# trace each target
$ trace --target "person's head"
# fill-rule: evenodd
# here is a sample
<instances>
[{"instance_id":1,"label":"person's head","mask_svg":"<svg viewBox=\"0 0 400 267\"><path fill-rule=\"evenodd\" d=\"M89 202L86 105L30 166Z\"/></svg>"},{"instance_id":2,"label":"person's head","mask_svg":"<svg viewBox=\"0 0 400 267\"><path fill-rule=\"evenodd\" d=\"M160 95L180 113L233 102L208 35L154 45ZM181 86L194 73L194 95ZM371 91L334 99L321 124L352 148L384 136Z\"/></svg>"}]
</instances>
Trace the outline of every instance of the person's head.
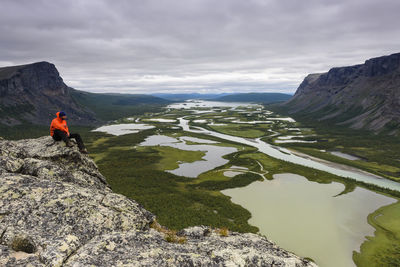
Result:
<instances>
[{"instance_id":1,"label":"person's head","mask_svg":"<svg viewBox=\"0 0 400 267\"><path fill-rule=\"evenodd\" d=\"M59 118L63 119L64 120L68 119L67 118L66 113L64 111L60 111L59 114Z\"/></svg>"}]
</instances>

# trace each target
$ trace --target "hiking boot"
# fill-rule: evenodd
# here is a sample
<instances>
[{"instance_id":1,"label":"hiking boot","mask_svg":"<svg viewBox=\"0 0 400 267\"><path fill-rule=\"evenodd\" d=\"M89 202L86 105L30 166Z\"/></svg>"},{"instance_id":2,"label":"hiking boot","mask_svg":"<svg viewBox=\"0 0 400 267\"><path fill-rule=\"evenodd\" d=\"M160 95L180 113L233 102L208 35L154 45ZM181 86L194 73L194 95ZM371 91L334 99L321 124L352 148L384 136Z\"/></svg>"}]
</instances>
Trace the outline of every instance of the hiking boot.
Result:
<instances>
[{"instance_id":1,"label":"hiking boot","mask_svg":"<svg viewBox=\"0 0 400 267\"><path fill-rule=\"evenodd\" d=\"M86 148L81 149L80 150L79 149L80 153L84 154L88 154L88 152Z\"/></svg>"},{"instance_id":2,"label":"hiking boot","mask_svg":"<svg viewBox=\"0 0 400 267\"><path fill-rule=\"evenodd\" d=\"M73 147L74 146L72 142L71 141L67 141L66 144L67 147Z\"/></svg>"}]
</instances>

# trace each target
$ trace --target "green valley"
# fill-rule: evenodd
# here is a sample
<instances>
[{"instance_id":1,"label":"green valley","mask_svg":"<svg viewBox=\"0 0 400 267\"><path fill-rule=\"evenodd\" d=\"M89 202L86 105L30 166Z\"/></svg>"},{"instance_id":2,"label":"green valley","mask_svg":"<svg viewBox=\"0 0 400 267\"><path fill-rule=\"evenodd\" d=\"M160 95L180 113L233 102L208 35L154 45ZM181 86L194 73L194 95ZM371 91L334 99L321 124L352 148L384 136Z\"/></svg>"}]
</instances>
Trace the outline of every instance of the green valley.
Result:
<instances>
[{"instance_id":1,"label":"green valley","mask_svg":"<svg viewBox=\"0 0 400 267\"><path fill-rule=\"evenodd\" d=\"M279 159L257 151L257 146L206 134L209 131L248 140L262 140L288 155L295 151L310 155L339 164L350 172L354 166L378 174L383 174L373 170L372 166L380 164L367 162L364 157L360 160L349 160L322 151L344 139L333 135L321 134L314 128L265 110L260 106L241 106L237 104L234 108L225 106L208 108L202 106L190 108L184 106L154 113L149 113L119 120L115 123L126 125L125 134L116 136L100 132L84 131L83 135L88 145L90 153L114 190L138 201L147 209L156 214L159 222L171 229L177 230L194 225L209 225L215 227L222 227L241 232L260 232L259 226L248 223L252 214L240 205L236 204L226 195L221 192L228 189L245 188L256 181L260 182L272 180L274 174L294 173L307 178L309 182L323 184L342 184L344 188L334 194L338 197L351 194L359 187L379 193L389 206L385 205L376 210L371 210L366 214L380 212L379 222L373 222L369 216L367 221L376 229L366 234L375 236L362 245L362 254L354 252L354 258L360 266L364 266L365 259L377 253L384 255L395 255L387 249L398 241L399 228L392 223L394 214L400 210L400 194L395 189L391 190L375 185ZM186 164L193 164L193 170L207 163L206 156L211 151L190 149L197 146L209 146L236 150L222 157L225 163L203 171L195 178L182 176L175 172ZM138 123L151 125L155 128L129 134L129 125ZM181 118L188 120L188 130L183 130ZM157 142L150 145L141 145L152 138ZM366 218L358 218L368 226ZM384 224L386 231L380 230ZM386 262L384 256L380 262ZM395 173L396 167L391 165Z\"/></svg>"},{"instance_id":2,"label":"green valley","mask_svg":"<svg viewBox=\"0 0 400 267\"><path fill-rule=\"evenodd\" d=\"M140 110L110 123L105 129L115 128L113 133L94 131L92 127L70 126L72 131L81 133L92 157L114 191L136 200L157 216L158 222L175 231L194 225L206 225L241 232L249 232L275 235L279 229L265 231L262 221L253 222L254 214L244 207L247 200L243 199L237 203L228 194L229 190L250 190L257 183L263 186L272 183L268 188L287 181L274 175L296 174L307 179L297 190L311 190L308 194L313 197L315 202L324 202L311 189L313 184L326 185L325 190L336 190L331 196L332 205L359 198L376 199L377 208L369 210L352 202L353 208L363 210L365 217L357 217L358 223L363 225L364 233L358 233L358 241L350 239L342 242L357 245L342 252L336 249L337 256L351 261L351 254L357 266L370 266L372 261L376 266L390 266L395 262L400 230L397 217L400 211L400 193L395 187L390 189L380 184L380 180L375 175L398 181L399 170L396 164L397 137L387 137L382 141L380 136L338 128L331 129L315 124L298 122L288 117L271 112L259 105L225 103L221 102L221 106L200 106L207 101L192 102L173 104L168 108L159 107L152 112L147 109ZM46 135L49 128L25 125L5 128L3 137L16 139ZM281 213L288 214L297 212L290 207L296 207L296 200L289 197L289 208L282 206ZM301 256L319 259L319 254L314 255L310 246L310 252ZM265 200L259 199L254 205L268 206ZM24 135L23 129L32 129L31 136ZM265 208L273 216L282 216L271 209ZM278 227L290 227L284 220ZM309 236L325 234L317 231ZM377 184L371 184L368 179L372 179ZM276 242L284 242L278 236ZM314 222L320 219L310 217ZM364 243L363 236L369 236ZM372 174L364 173L360 170L367 171ZM361 178L366 174L367 180ZM361 253L357 250L361 245ZM148 125L141 130L142 125ZM324 231L337 231L332 229Z\"/></svg>"}]
</instances>

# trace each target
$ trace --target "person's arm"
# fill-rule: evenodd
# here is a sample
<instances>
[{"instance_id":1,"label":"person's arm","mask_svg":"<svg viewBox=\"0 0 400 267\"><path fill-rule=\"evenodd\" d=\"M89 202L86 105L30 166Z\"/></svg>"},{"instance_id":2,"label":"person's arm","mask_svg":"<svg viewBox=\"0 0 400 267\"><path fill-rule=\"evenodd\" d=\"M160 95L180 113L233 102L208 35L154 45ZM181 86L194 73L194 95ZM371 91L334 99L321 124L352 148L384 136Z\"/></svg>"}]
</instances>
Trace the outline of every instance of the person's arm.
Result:
<instances>
[{"instance_id":1,"label":"person's arm","mask_svg":"<svg viewBox=\"0 0 400 267\"><path fill-rule=\"evenodd\" d=\"M50 125L50 135L53 136L54 132L54 121L53 119Z\"/></svg>"},{"instance_id":2,"label":"person's arm","mask_svg":"<svg viewBox=\"0 0 400 267\"><path fill-rule=\"evenodd\" d=\"M64 130L67 134L68 138L70 135L70 134L67 124L65 124L65 129Z\"/></svg>"}]
</instances>

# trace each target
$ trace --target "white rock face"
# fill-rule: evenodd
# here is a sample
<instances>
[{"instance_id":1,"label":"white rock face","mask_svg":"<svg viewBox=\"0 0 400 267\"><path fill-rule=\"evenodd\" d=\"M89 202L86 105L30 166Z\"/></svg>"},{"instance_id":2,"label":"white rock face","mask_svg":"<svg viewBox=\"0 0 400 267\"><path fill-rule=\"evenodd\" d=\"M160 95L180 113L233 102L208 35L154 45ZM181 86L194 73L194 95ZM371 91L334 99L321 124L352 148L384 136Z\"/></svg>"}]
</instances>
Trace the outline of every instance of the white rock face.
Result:
<instances>
[{"instance_id":1,"label":"white rock face","mask_svg":"<svg viewBox=\"0 0 400 267\"><path fill-rule=\"evenodd\" d=\"M146 210L138 203L121 195L113 193L94 163L90 158L79 153L76 148L67 148L61 142L54 143L49 136L37 139L14 141L0 140L0 266L225 266L317 266L278 247L265 238L255 234L230 233L226 236L221 236L217 231L205 226L192 227L181 231L177 234L187 240L182 244L167 242L163 233L150 228L150 224L155 220L155 216Z\"/></svg>"}]
</instances>

